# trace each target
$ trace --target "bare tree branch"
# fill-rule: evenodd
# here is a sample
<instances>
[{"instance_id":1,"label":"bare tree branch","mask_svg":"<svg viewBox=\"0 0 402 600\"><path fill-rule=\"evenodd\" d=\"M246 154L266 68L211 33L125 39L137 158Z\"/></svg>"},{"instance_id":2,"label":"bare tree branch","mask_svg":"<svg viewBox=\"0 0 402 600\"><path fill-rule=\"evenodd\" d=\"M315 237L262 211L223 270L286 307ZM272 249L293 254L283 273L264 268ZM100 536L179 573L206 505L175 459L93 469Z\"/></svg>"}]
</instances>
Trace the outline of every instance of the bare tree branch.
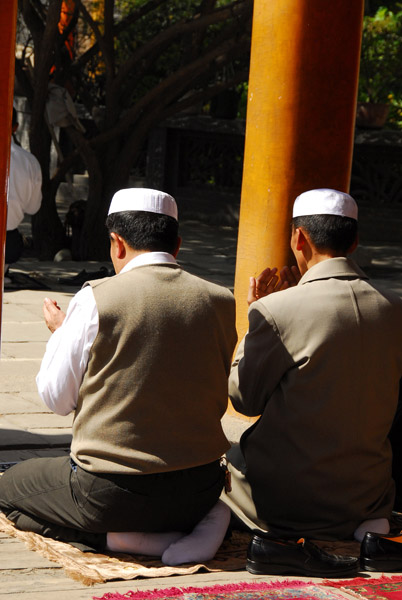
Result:
<instances>
[{"instance_id":1,"label":"bare tree branch","mask_svg":"<svg viewBox=\"0 0 402 600\"><path fill-rule=\"evenodd\" d=\"M163 4L167 0L150 0L139 8L133 11L124 19L114 26L114 30L115 36L118 36L126 30L131 25L141 18L145 16ZM77 60L77 69L80 70L100 51L100 45L98 41ZM83 6L80 1L80 7Z\"/></svg>"},{"instance_id":2,"label":"bare tree branch","mask_svg":"<svg viewBox=\"0 0 402 600\"><path fill-rule=\"evenodd\" d=\"M39 0L19 0L19 8L23 16L25 22L30 31L33 38L35 47L40 48L40 45L44 28L45 16L43 13L43 8Z\"/></svg>"},{"instance_id":3,"label":"bare tree branch","mask_svg":"<svg viewBox=\"0 0 402 600\"><path fill-rule=\"evenodd\" d=\"M242 18L246 19L251 13L252 9L252 0L240 0L206 15L197 17L192 20L178 23L161 32L160 34L154 37L138 49L126 63L120 67L119 72L114 83L115 88L120 87L122 83L130 72L135 70L137 66L147 53L158 51L160 52L171 43L173 39L178 39L186 34L204 29L212 25L216 25L232 18Z\"/></svg>"},{"instance_id":4,"label":"bare tree branch","mask_svg":"<svg viewBox=\"0 0 402 600\"><path fill-rule=\"evenodd\" d=\"M200 102L204 102L221 92L247 79L248 71L243 71L237 73L232 80L207 87L196 93L178 102L173 103L161 110L157 115L158 122L162 122L167 119ZM150 110L148 115L143 117L135 131L135 135L131 136L124 146L121 152L128 158L127 163L128 165L134 162L154 123L156 115ZM128 175L120 170L119 174L123 182Z\"/></svg>"},{"instance_id":5,"label":"bare tree branch","mask_svg":"<svg viewBox=\"0 0 402 600\"><path fill-rule=\"evenodd\" d=\"M106 68L110 75L112 75L112 71L111 66L109 60L108 49L105 43L104 38L102 34L98 25L89 12L81 0L76 0L78 6L86 23L89 25L93 32L97 41L99 48L102 53Z\"/></svg>"},{"instance_id":6,"label":"bare tree branch","mask_svg":"<svg viewBox=\"0 0 402 600\"><path fill-rule=\"evenodd\" d=\"M36 92L34 96L32 108L32 114L31 147L32 151L36 154L41 162L42 157L39 147L41 138L39 132L35 135L34 129L43 129L43 118L47 94L49 75L54 59L54 48L60 35L58 28L58 24L60 17L61 4L62 0L55 0L50 3L39 49L35 49L35 58L36 56L34 71Z\"/></svg>"}]
</instances>

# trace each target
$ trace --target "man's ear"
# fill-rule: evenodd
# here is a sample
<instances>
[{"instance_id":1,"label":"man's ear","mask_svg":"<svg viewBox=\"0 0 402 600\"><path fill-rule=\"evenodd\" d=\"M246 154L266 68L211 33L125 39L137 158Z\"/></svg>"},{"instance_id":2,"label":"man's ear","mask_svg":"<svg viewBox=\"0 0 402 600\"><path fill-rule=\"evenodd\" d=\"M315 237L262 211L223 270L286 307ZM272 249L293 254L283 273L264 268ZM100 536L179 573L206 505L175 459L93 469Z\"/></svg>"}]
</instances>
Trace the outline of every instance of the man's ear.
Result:
<instances>
[{"instance_id":1,"label":"man's ear","mask_svg":"<svg viewBox=\"0 0 402 600\"><path fill-rule=\"evenodd\" d=\"M175 258L177 257L180 247L181 247L182 239L179 235L177 238L176 246L172 254L174 257Z\"/></svg>"},{"instance_id":2,"label":"man's ear","mask_svg":"<svg viewBox=\"0 0 402 600\"><path fill-rule=\"evenodd\" d=\"M306 237L304 232L303 229L299 227L295 229L295 246L298 251L302 250L306 243Z\"/></svg>"},{"instance_id":3,"label":"man's ear","mask_svg":"<svg viewBox=\"0 0 402 600\"><path fill-rule=\"evenodd\" d=\"M120 259L124 259L126 255L126 248L125 243L122 237L117 234L113 232L110 235L111 240L115 247L115 253L117 258Z\"/></svg>"}]
</instances>

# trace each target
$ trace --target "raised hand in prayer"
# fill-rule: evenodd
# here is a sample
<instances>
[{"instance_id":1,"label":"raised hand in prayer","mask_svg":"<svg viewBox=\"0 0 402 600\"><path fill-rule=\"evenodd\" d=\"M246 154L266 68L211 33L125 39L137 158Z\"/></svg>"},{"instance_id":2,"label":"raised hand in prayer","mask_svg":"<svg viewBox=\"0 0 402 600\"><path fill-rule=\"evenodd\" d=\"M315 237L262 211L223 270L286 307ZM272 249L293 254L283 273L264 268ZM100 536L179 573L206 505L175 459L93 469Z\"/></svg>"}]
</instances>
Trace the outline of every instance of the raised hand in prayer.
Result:
<instances>
[{"instance_id":1,"label":"raised hand in prayer","mask_svg":"<svg viewBox=\"0 0 402 600\"><path fill-rule=\"evenodd\" d=\"M280 288L281 290L286 289L289 287L293 287L297 285L301 278L300 272L297 266L292 266L289 268L288 266L284 266L280 272L281 287ZM274 290L279 292L279 289Z\"/></svg>"},{"instance_id":2,"label":"raised hand in prayer","mask_svg":"<svg viewBox=\"0 0 402 600\"><path fill-rule=\"evenodd\" d=\"M250 281L247 300L249 305L253 302L270 294L297 285L301 277L300 273L297 267L295 266L290 267L284 266L278 274L278 268L266 268L257 278L253 277L250 277Z\"/></svg>"},{"instance_id":3,"label":"raised hand in prayer","mask_svg":"<svg viewBox=\"0 0 402 600\"><path fill-rule=\"evenodd\" d=\"M65 318L65 313L61 310L56 301L45 297L43 307L43 312L46 324L48 328L52 333L61 326Z\"/></svg>"}]
</instances>

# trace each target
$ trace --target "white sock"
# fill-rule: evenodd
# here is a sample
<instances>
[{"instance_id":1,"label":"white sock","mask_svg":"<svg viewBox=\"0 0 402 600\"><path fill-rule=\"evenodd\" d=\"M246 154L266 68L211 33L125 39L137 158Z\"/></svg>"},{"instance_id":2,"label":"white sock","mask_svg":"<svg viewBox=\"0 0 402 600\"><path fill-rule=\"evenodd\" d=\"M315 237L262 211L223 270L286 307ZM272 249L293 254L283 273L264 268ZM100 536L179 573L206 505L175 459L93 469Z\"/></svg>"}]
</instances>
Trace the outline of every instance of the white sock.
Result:
<instances>
[{"instance_id":1,"label":"white sock","mask_svg":"<svg viewBox=\"0 0 402 600\"><path fill-rule=\"evenodd\" d=\"M145 532L108 532L107 537L106 549L112 552L117 552L137 554L160 557L169 546L176 541L185 535L180 532L149 533Z\"/></svg>"},{"instance_id":2,"label":"white sock","mask_svg":"<svg viewBox=\"0 0 402 600\"><path fill-rule=\"evenodd\" d=\"M226 533L230 520L230 508L220 500L195 527L191 533L183 537L176 542L171 544L162 555L162 563L172 566L185 563L194 562L196 563L210 560L214 557L222 542Z\"/></svg>"},{"instance_id":3,"label":"white sock","mask_svg":"<svg viewBox=\"0 0 402 600\"><path fill-rule=\"evenodd\" d=\"M388 519L382 518L376 519L371 519L363 521L355 531L354 533L354 537L357 541L362 542L366 532L371 532L381 534L388 534L390 530L389 523Z\"/></svg>"}]
</instances>

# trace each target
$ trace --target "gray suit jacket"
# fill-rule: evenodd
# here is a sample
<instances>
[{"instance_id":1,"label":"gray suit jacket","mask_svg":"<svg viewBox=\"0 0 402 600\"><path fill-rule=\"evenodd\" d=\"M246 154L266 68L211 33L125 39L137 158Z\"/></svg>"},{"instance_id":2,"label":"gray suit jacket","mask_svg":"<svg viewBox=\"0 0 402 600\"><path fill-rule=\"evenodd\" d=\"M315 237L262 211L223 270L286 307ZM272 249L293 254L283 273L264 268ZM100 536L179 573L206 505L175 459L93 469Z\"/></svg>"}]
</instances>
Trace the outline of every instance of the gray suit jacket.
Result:
<instances>
[{"instance_id":1,"label":"gray suit jacket","mask_svg":"<svg viewBox=\"0 0 402 600\"><path fill-rule=\"evenodd\" d=\"M249 495L260 525L281 534L327 539L348 537L364 519L390 516L395 488L391 477L391 453L388 434L396 410L399 382L402 375L402 300L396 295L376 289L363 272L350 259L334 258L322 262L309 269L297 286L271 295L252 304L249 311L249 331L239 346L230 377L230 397L237 411L250 416L262 416L242 437L243 472L251 490Z\"/></svg>"}]
</instances>

